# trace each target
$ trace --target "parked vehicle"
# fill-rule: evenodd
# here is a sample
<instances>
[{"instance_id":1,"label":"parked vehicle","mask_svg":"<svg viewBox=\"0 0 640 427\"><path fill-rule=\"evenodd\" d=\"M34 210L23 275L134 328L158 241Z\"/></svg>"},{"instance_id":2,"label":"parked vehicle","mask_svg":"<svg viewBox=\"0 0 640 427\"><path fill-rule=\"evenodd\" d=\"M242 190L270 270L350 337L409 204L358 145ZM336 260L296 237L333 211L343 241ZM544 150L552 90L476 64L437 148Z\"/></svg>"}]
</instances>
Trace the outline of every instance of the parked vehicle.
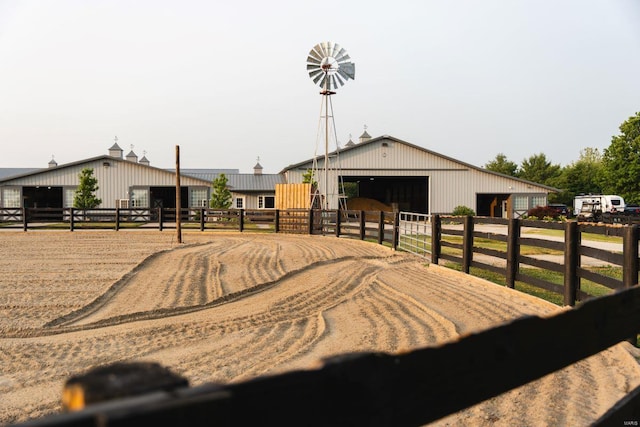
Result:
<instances>
[{"instance_id":1,"label":"parked vehicle","mask_svg":"<svg viewBox=\"0 0 640 427\"><path fill-rule=\"evenodd\" d=\"M636 216L640 216L640 205L634 204L629 204L625 206L624 210L624 214L629 215Z\"/></svg>"},{"instance_id":2,"label":"parked vehicle","mask_svg":"<svg viewBox=\"0 0 640 427\"><path fill-rule=\"evenodd\" d=\"M589 221L601 221L604 213L609 215L622 214L626 205L623 198L621 196L613 195L597 195L591 194L589 195L582 195L574 197L574 212L578 220Z\"/></svg>"},{"instance_id":3,"label":"parked vehicle","mask_svg":"<svg viewBox=\"0 0 640 427\"><path fill-rule=\"evenodd\" d=\"M552 204L547 205L547 207L554 210L560 215L569 216L570 212L568 206L565 204L556 204L552 203Z\"/></svg>"}]
</instances>

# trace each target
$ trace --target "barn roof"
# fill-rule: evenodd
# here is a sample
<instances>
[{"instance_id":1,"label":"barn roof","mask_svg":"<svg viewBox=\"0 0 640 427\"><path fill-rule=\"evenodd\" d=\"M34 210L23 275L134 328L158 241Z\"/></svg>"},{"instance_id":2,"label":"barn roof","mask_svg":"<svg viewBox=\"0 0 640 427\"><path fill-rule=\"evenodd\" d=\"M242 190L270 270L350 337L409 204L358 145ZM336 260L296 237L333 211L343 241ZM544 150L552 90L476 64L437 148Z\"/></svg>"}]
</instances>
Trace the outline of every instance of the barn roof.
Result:
<instances>
[{"instance_id":1,"label":"barn roof","mask_svg":"<svg viewBox=\"0 0 640 427\"><path fill-rule=\"evenodd\" d=\"M47 170L40 168L0 168L0 181L5 178L23 175L34 171Z\"/></svg>"},{"instance_id":2,"label":"barn roof","mask_svg":"<svg viewBox=\"0 0 640 427\"><path fill-rule=\"evenodd\" d=\"M485 173L537 186L555 192L560 191L556 188L496 172L469 164L447 156L388 135L383 135L366 141L342 148L337 152L337 150L329 153L329 156L334 156L337 154L358 150L368 145L374 144L383 140L389 140L421 151L430 155L439 157L458 164L466 168L476 170ZM285 167L280 173L283 174L289 170L302 169L307 170L313 163L313 158ZM316 156L315 160L324 160L324 154Z\"/></svg>"}]
</instances>

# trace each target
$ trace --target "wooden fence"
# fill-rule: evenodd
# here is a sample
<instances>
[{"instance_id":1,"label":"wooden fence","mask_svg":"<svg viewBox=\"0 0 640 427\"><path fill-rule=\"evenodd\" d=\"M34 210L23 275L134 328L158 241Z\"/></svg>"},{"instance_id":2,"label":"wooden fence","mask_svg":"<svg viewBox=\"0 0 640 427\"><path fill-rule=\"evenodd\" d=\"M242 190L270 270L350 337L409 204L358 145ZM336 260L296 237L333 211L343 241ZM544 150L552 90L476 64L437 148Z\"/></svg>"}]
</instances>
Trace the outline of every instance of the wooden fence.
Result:
<instances>
[{"instance_id":1,"label":"wooden fence","mask_svg":"<svg viewBox=\"0 0 640 427\"><path fill-rule=\"evenodd\" d=\"M91 404L81 411L50 416L20 424L24 426L126 426L148 424L244 426L254 425L307 426L336 426L359 425L384 426L421 426L498 395L593 355L622 341L634 339L640 331L640 288L638 284L638 229L637 225L609 226L473 217L444 217L433 215L428 240L432 264L442 261L458 263L466 274L477 268L502 274L510 288L518 281L563 294L564 303L575 307L547 319L531 316L437 347L424 348L400 354L364 353L337 356L328 360L318 369L257 378L236 384L150 390L114 400ZM404 236L399 232L399 214L356 211L277 211L273 212L273 232L282 232L289 226L291 231L359 238L389 244L395 249ZM640 390L638 386L592 424L599 427L640 421ZM210 222L231 222L241 231L251 211L222 211L217 214L200 210L199 224L208 223L207 218L221 218ZM582 232L620 237L621 250L617 251L581 245ZM622 278L616 278L591 271L580 263L583 256L622 266ZM551 283L526 273L523 265L563 274L563 285ZM523 236L523 227L562 230L560 241ZM580 289L580 279L592 281L615 291L605 296L593 298ZM560 261L554 262L523 253L523 247L538 247L559 253ZM480 224L506 228L506 232L480 230ZM501 249L479 244L480 239L496 243ZM171 215L160 211L160 225ZM500 260L498 266L489 259Z\"/></svg>"},{"instance_id":2,"label":"wooden fence","mask_svg":"<svg viewBox=\"0 0 640 427\"><path fill-rule=\"evenodd\" d=\"M584 224L573 221L563 222L554 222L476 217L443 217L434 214L431 224L431 262L437 264L442 260L458 263L466 274L472 267L504 275L507 287L514 288L516 281L562 295L564 305L574 306L577 301L584 301L593 296L581 290L581 280L587 280L612 290L628 288L638 283L638 250L639 234L637 225L620 226ZM583 233L620 237L620 250L603 249L582 244ZM615 277L597 272L582 265L584 256L622 269L622 278ZM525 271L524 266L560 273L564 282L560 285L530 274L532 270ZM541 237L526 237L521 234L524 227L530 230L562 230L562 238L555 240ZM555 254L555 261L522 253L525 247L546 249ZM481 224L502 225L506 232L490 231L479 231L474 228ZM493 242L505 249L491 248ZM484 244L475 244L480 239L484 239ZM442 248L450 248L451 252L445 252Z\"/></svg>"},{"instance_id":3,"label":"wooden fence","mask_svg":"<svg viewBox=\"0 0 640 427\"><path fill-rule=\"evenodd\" d=\"M202 208L181 208L181 228L204 231L218 229L239 231L254 230L300 234L319 234L352 237L364 240L373 240L397 248L397 214L379 211L343 210L312 210L304 209L268 210L264 209L258 210L231 209L225 210ZM0 228L20 228L24 230L48 228L83 229L156 228L160 230L175 228L176 209L168 208L146 209L93 209L83 210L71 208L21 208L9 209L0 209Z\"/></svg>"}]
</instances>

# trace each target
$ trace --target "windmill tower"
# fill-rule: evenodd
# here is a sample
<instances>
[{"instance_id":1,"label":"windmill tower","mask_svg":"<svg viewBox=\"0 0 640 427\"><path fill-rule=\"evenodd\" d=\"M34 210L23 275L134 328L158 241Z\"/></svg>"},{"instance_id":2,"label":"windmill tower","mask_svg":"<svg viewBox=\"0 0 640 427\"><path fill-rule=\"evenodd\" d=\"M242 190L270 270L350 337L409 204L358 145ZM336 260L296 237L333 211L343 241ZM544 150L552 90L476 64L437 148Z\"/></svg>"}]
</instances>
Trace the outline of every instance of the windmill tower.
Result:
<instances>
[{"instance_id":1,"label":"windmill tower","mask_svg":"<svg viewBox=\"0 0 640 427\"><path fill-rule=\"evenodd\" d=\"M316 177L322 178L321 193L314 192L314 198L318 195L322 197L321 205L322 209L329 209L331 204L338 207L340 196L340 190L336 187L338 183L338 177L332 182L334 189L330 188L329 173L331 168L329 154L330 140L334 141L335 149L334 169L337 173L338 148L333 109L330 96L335 94L338 86L343 86L347 80L355 79L355 64L350 62L350 58L345 49L340 47L337 43L329 42L323 42L316 45L309 53L307 60L307 70L312 81L321 87L320 95L322 96L320 118L318 130L318 143L322 132L324 137L324 148L323 175L319 177L317 162L317 151L313 161L312 180ZM313 207L316 201L312 200Z\"/></svg>"}]
</instances>

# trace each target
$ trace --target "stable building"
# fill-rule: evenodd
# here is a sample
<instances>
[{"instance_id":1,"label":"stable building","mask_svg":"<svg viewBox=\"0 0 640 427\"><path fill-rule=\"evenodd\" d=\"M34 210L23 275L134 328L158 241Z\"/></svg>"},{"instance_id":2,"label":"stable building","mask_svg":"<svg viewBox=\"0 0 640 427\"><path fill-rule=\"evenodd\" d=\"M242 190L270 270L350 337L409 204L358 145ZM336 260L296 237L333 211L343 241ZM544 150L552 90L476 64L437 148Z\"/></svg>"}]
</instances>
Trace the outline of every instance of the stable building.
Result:
<instances>
[{"instance_id":1,"label":"stable building","mask_svg":"<svg viewBox=\"0 0 640 427\"><path fill-rule=\"evenodd\" d=\"M185 208L209 207L212 181L223 172L226 176L233 199L231 208L244 209L276 209L276 188L282 188L282 184L298 184L304 182L304 175L309 170L314 171L315 191L323 199L319 206L334 209L346 206L343 188L348 185L359 198L370 199L386 206L388 210L433 214L450 214L458 206L467 206L481 216L512 218L522 217L531 207L547 205L547 194L559 191L554 188L486 170L387 135L373 138L365 131L356 144L352 141L339 151L316 157L287 167L277 174L263 174L260 162L256 163L252 174L242 174L236 169L180 169L181 206ZM175 208L176 194L175 170L152 167L145 155L140 160L132 150L125 156L116 141L109 149L108 154L58 166L52 158L47 168L33 170L12 168L10 172L20 172L9 176L3 175L0 169L0 208L72 208L81 170L91 168L99 184L95 195L102 200L101 208L155 209L160 207ZM324 164L326 157L327 161L326 175Z\"/></svg>"},{"instance_id":2,"label":"stable building","mask_svg":"<svg viewBox=\"0 0 640 427\"><path fill-rule=\"evenodd\" d=\"M62 165L58 165L52 158L46 169L11 168L8 175L0 175L0 208L72 208L76 189L79 184L79 173L86 168L92 169L99 186L95 196L103 201L98 208L153 209L161 207L168 208L176 208L176 179L175 170L152 167L145 155L140 160L132 150L125 157L122 150L116 142L109 149L108 154ZM281 174L262 174L262 166L257 163L253 174L240 174L238 169L181 169L180 178L180 203L183 208L195 208L208 207L211 194L211 185L213 180L223 172L228 178L228 187L232 193L233 207L253 209L274 209L275 185L285 181Z\"/></svg>"},{"instance_id":3,"label":"stable building","mask_svg":"<svg viewBox=\"0 0 640 427\"><path fill-rule=\"evenodd\" d=\"M372 138L365 132L356 144L351 141L341 150L288 166L281 171L288 183L303 183L303 176L309 169L314 172L314 180L317 184L318 192L326 197L328 208L333 209L343 205L340 201L344 196L341 190L342 184L355 186L357 196L377 200L394 210L430 214L449 214L458 206L466 206L472 209L480 216L515 218L522 216L532 207L547 205L547 194L559 191L554 188L483 169L387 135ZM325 157L327 166L325 175Z\"/></svg>"}]
</instances>

